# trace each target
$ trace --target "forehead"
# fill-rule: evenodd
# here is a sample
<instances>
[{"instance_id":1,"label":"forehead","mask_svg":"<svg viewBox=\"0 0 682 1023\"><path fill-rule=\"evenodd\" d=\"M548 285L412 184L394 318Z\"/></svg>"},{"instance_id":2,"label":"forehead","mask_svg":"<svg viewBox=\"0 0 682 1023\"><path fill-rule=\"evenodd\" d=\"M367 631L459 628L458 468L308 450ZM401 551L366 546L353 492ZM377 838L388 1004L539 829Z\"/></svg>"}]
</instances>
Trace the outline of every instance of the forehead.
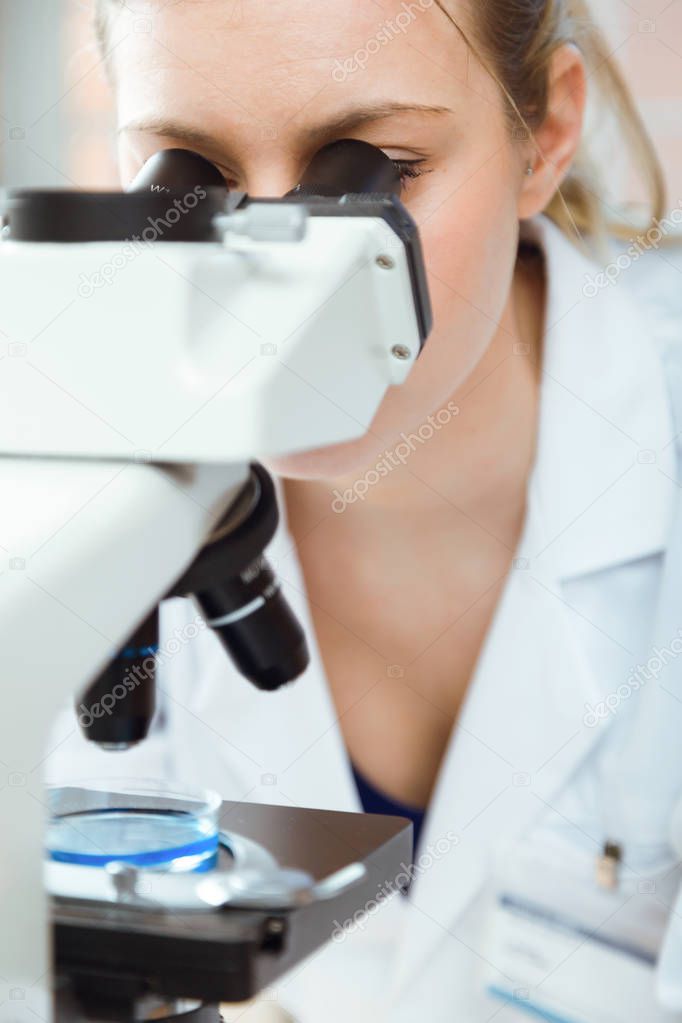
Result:
<instances>
[{"instance_id":1,"label":"forehead","mask_svg":"<svg viewBox=\"0 0 682 1023\"><path fill-rule=\"evenodd\" d=\"M268 120L279 125L314 112L316 118L333 113L344 101L370 98L420 103L434 102L434 91L446 92L449 99L470 89L481 89L465 43L435 0L233 0L162 0L136 8L129 1L112 22L108 45L116 83L120 122L151 113L196 119L219 112L230 120Z\"/></svg>"}]
</instances>

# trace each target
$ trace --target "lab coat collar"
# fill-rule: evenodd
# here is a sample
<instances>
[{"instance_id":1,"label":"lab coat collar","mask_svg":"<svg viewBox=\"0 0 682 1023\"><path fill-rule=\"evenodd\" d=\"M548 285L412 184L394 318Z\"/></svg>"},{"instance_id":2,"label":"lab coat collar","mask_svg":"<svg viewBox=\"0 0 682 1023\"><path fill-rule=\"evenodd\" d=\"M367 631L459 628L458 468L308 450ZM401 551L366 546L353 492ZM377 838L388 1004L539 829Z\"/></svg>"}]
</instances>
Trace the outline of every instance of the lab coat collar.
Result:
<instances>
[{"instance_id":1,"label":"lab coat collar","mask_svg":"<svg viewBox=\"0 0 682 1023\"><path fill-rule=\"evenodd\" d=\"M561 579L579 575L661 551L665 546L672 511L670 477L674 476L673 425L666 383L652 335L656 328L630 296L626 270L613 286L598 287L599 268L544 215L522 224L522 234L538 242L545 254L548 281L542 374L538 452L530 490L536 501L544 535L539 536L534 556Z\"/></svg>"}]
</instances>

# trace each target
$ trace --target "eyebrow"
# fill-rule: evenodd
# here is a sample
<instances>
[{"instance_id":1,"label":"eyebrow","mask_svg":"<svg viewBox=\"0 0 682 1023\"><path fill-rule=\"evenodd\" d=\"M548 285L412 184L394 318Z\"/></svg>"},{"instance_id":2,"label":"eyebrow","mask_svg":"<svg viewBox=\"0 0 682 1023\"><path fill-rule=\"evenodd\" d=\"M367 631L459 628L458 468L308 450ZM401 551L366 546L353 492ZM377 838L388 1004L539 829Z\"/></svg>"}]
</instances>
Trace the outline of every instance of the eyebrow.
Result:
<instances>
[{"instance_id":1,"label":"eyebrow","mask_svg":"<svg viewBox=\"0 0 682 1023\"><path fill-rule=\"evenodd\" d=\"M303 133L304 138L315 139L324 134L337 134L401 113L417 113L425 115L441 115L454 113L450 108L434 105L391 102L353 108L340 116L305 129ZM212 146L220 141L217 137L185 123L168 119L152 120L132 120L119 128L117 133L130 132L140 132L171 137L182 141L189 145Z\"/></svg>"}]
</instances>

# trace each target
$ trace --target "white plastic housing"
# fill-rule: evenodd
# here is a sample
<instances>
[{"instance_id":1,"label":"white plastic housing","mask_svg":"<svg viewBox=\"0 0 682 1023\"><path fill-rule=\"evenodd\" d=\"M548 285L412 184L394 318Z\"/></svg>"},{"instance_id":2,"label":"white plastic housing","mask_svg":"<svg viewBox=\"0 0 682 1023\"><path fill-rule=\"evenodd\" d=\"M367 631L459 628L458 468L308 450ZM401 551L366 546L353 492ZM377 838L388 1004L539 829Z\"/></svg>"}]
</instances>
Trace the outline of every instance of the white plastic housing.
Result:
<instances>
[{"instance_id":1,"label":"white plastic housing","mask_svg":"<svg viewBox=\"0 0 682 1023\"><path fill-rule=\"evenodd\" d=\"M276 243L229 237L225 244L138 243L38 244L4 241L0 246L0 306L8 353L0 362L0 452L193 462L221 462L284 454L354 439L366 432L389 385L403 383L419 351L419 336L404 246L380 218L310 217L303 241ZM385 269L376 257L389 253L393 265ZM395 357L396 344L410 352Z\"/></svg>"}]
</instances>

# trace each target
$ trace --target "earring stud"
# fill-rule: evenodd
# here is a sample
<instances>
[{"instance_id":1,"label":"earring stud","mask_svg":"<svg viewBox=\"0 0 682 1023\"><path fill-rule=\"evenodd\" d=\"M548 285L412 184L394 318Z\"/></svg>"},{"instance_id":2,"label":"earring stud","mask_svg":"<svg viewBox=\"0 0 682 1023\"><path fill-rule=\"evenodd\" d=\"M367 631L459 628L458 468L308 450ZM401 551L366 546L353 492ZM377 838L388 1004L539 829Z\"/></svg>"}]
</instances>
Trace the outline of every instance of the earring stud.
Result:
<instances>
[{"instance_id":1,"label":"earring stud","mask_svg":"<svg viewBox=\"0 0 682 1023\"><path fill-rule=\"evenodd\" d=\"M525 174L528 176L532 176L534 173L534 168L531 163L528 163L527 168L526 166Z\"/></svg>"}]
</instances>

